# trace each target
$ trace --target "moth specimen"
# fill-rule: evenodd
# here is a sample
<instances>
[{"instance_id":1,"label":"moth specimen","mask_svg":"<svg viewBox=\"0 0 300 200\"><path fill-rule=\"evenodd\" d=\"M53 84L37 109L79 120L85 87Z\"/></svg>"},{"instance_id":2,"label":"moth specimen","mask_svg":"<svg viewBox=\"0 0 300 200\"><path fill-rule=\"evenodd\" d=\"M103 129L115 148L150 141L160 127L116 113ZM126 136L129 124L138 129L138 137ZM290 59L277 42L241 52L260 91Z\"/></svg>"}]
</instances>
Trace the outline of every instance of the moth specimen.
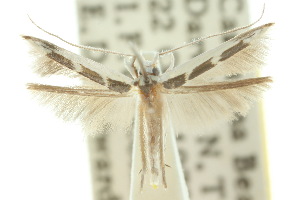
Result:
<instances>
[{"instance_id":1,"label":"moth specimen","mask_svg":"<svg viewBox=\"0 0 300 200\"><path fill-rule=\"evenodd\" d=\"M160 58L164 53L153 52L152 59L145 59L144 55L132 44L133 55L125 55L125 65L131 76L127 76L114 70L113 66L108 68L87 58L75 54L44 40L30 36L22 36L25 40L29 42L37 59L34 65L35 72L43 76L58 75L63 75L83 80L82 86L58 86L32 83L28 83L28 89L33 91L40 98L43 103L52 105L59 116L66 120L73 120L80 119L88 132L125 132L131 129L134 121L135 134L139 134L142 165L141 176L141 188L143 188L145 174L150 176L150 184L154 186L162 185L167 189L167 182L165 174L164 143L165 134L167 134L171 123L176 132L186 132L191 133L199 131L199 127L207 127L217 120L234 120L238 114L245 115L252 102L259 98L272 81L270 77L256 77L238 80L228 79L224 81L218 81L220 77L253 73L264 64L263 59L267 50L268 32L273 24L269 23L247 31L211 50L197 56L175 67L172 63L166 71L161 71Z\"/></svg>"}]
</instances>

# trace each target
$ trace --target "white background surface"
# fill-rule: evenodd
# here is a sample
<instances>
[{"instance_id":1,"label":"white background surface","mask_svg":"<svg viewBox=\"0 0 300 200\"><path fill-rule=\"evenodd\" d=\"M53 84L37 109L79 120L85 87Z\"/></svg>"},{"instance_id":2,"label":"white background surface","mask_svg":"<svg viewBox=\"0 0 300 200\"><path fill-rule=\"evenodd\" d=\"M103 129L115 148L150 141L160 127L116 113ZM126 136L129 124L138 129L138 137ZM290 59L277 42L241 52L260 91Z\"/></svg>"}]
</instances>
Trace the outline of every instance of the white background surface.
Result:
<instances>
[{"instance_id":1,"label":"white background surface","mask_svg":"<svg viewBox=\"0 0 300 200\"><path fill-rule=\"evenodd\" d=\"M37 105L29 96L23 84L31 80L31 72L28 67L29 63L27 48L18 35L23 34L32 35L53 41L60 46L62 44L37 30L28 20L26 14L29 13L35 21L52 31L71 41L77 42L76 10L74 1L70 0L61 1L57 0L47 1L27 0L29 1L2 1L0 17L1 23L1 65L0 92L1 96L0 113L0 199L28 199L35 200L39 199L48 200L70 199L74 200L91 199L91 195L88 160L84 137L80 132L79 126L71 123L66 124L54 116L48 109ZM264 102L267 134L272 200L290 199L300 199L299 189L300 169L299 157L300 147L299 143L300 139L299 120L300 104L299 89L300 84L299 71L299 40L300 30L298 29L300 16L298 8L300 3L294 0L278 1L267 1L266 13L261 23L276 22L276 27L272 34L272 49L268 61L268 65L263 72L264 75L270 75L274 77L274 83L272 89L266 93ZM262 5L261 1L250 0L253 20L259 17ZM78 50L71 47L67 49L78 52Z\"/></svg>"}]
</instances>

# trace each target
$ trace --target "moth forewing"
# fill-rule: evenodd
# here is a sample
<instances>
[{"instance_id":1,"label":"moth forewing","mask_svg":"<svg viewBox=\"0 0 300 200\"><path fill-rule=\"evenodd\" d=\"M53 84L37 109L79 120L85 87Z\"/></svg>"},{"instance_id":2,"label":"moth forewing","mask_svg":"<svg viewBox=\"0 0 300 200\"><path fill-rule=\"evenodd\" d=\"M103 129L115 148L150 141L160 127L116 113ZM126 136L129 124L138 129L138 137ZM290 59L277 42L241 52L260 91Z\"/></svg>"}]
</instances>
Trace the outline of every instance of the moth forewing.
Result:
<instances>
[{"instance_id":1,"label":"moth forewing","mask_svg":"<svg viewBox=\"0 0 300 200\"><path fill-rule=\"evenodd\" d=\"M175 70L167 71L161 76L160 81L166 89L173 89L181 86L182 85L193 85L202 84L215 78L218 77L249 73L254 72L264 64L263 59L268 49L266 44L269 40L268 36L268 32L273 25L273 23L269 23L245 32L227 41L215 48L197 56L174 68ZM170 85L169 83L177 81L177 84Z\"/></svg>"},{"instance_id":2,"label":"moth forewing","mask_svg":"<svg viewBox=\"0 0 300 200\"><path fill-rule=\"evenodd\" d=\"M67 75L71 74L75 74L79 77L82 77L90 81L106 87L114 91L122 93L128 92L132 89L131 82L132 84L132 79L112 69L110 69L90 59L78 55L68 51L53 44L47 41L37 38L30 36L21 36L30 44L33 49L33 53L37 58L35 66L34 64L35 71L43 76L47 75L60 74Z\"/></svg>"}]
</instances>

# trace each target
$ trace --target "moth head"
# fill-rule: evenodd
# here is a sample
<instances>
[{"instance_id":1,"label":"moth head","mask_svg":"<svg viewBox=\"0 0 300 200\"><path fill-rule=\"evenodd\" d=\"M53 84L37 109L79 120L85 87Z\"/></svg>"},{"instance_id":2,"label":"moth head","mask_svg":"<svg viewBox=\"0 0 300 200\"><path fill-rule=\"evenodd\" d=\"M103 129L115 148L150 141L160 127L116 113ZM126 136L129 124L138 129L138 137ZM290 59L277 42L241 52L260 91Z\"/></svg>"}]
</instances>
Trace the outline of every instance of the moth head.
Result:
<instances>
[{"instance_id":1,"label":"moth head","mask_svg":"<svg viewBox=\"0 0 300 200\"><path fill-rule=\"evenodd\" d=\"M159 53L157 52L143 52L142 55L143 59L144 57L144 62L143 64L145 68L148 75L157 76L161 74L161 69L159 59Z\"/></svg>"},{"instance_id":2,"label":"moth head","mask_svg":"<svg viewBox=\"0 0 300 200\"><path fill-rule=\"evenodd\" d=\"M138 72L138 75L144 77L146 81L149 79L149 75L156 76L160 75L161 73L159 61L159 53L157 52L142 52L139 50L137 48L134 44L130 43L130 46L134 54L134 55L139 67L137 69L136 65L134 65Z\"/></svg>"}]
</instances>

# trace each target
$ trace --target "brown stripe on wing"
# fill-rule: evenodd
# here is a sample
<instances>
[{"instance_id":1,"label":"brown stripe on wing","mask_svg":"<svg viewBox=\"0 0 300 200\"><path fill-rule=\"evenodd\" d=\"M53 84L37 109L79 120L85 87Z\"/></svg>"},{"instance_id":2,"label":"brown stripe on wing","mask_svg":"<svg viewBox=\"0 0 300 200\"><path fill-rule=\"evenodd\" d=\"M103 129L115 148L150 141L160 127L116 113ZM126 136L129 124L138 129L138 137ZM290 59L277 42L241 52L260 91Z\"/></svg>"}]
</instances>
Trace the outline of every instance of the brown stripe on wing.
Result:
<instances>
[{"instance_id":1,"label":"brown stripe on wing","mask_svg":"<svg viewBox=\"0 0 300 200\"><path fill-rule=\"evenodd\" d=\"M80 74L91 80L101 84L101 85L105 85L104 79L99 74L94 71L91 70L87 68L81 64L80 65L82 69L82 71L81 72L77 72Z\"/></svg>"},{"instance_id":2,"label":"brown stripe on wing","mask_svg":"<svg viewBox=\"0 0 300 200\"><path fill-rule=\"evenodd\" d=\"M75 69L74 67L74 63L69 59L68 59L61 55L53 51L50 53L46 54L46 55L48 58L53 60L65 67L69 68L69 69L73 70Z\"/></svg>"},{"instance_id":3,"label":"brown stripe on wing","mask_svg":"<svg viewBox=\"0 0 300 200\"><path fill-rule=\"evenodd\" d=\"M59 48L59 47L49 42L35 37L29 36L21 36L26 40L31 40L35 42L39 42L43 47L49 50L58 50Z\"/></svg>"},{"instance_id":4,"label":"brown stripe on wing","mask_svg":"<svg viewBox=\"0 0 300 200\"><path fill-rule=\"evenodd\" d=\"M217 65L213 63L212 62L212 58L210 58L210 59L201 64L193 69L193 70L189 76L189 80L190 80L209 70L215 66Z\"/></svg>"},{"instance_id":5,"label":"brown stripe on wing","mask_svg":"<svg viewBox=\"0 0 300 200\"><path fill-rule=\"evenodd\" d=\"M116 93L110 90L93 89L89 89L80 87L65 87L48 85L40 84L28 83L27 85L27 89L36 91L45 92L56 93L74 95L84 96L103 97L111 97L115 98L122 97L127 97L132 96L128 94L124 94Z\"/></svg>"},{"instance_id":6,"label":"brown stripe on wing","mask_svg":"<svg viewBox=\"0 0 300 200\"><path fill-rule=\"evenodd\" d=\"M112 90L120 93L128 92L131 88L132 86L126 83L119 81L108 78L107 81L107 87Z\"/></svg>"},{"instance_id":7,"label":"brown stripe on wing","mask_svg":"<svg viewBox=\"0 0 300 200\"><path fill-rule=\"evenodd\" d=\"M265 29L270 27L274 25L274 23L267 23L269 24L265 24L261 26L257 27L247 31L247 32L242 33L233 38L233 40L238 41L247 39L252 37L260 33L260 32L265 30Z\"/></svg>"},{"instance_id":8,"label":"brown stripe on wing","mask_svg":"<svg viewBox=\"0 0 300 200\"><path fill-rule=\"evenodd\" d=\"M182 75L177 76L166 81L162 83L165 88L168 89L172 89L182 86L184 83L185 85L186 79L186 74L182 74Z\"/></svg>"},{"instance_id":9,"label":"brown stripe on wing","mask_svg":"<svg viewBox=\"0 0 300 200\"><path fill-rule=\"evenodd\" d=\"M53 74L74 75L78 74L92 81L100 84L104 86L108 87L105 81L106 78L102 76L97 72L87 67L91 63L86 63L86 58L80 56L72 53L49 42L41 39L30 36L21 36L27 40L33 42L33 47L41 48L37 51L46 57L40 56L38 58L40 60L35 67L37 73L43 76ZM123 82L118 83L117 84L115 80L113 83L110 83L109 88L117 87L111 90L122 92L120 93L130 91L125 88L124 84L120 84ZM78 61L79 58L83 60L85 64ZM72 59L74 57L75 61Z\"/></svg>"},{"instance_id":10,"label":"brown stripe on wing","mask_svg":"<svg viewBox=\"0 0 300 200\"><path fill-rule=\"evenodd\" d=\"M77 72L73 70L74 68L74 64L71 60L66 58L57 52L59 52L63 50L63 49L49 42L35 37L29 36L22 36L22 38L29 42L32 48L32 52L36 58L36 62L33 66L34 72L42 76L47 76L55 74L62 74L67 76L74 77L78 74Z\"/></svg>"},{"instance_id":11,"label":"brown stripe on wing","mask_svg":"<svg viewBox=\"0 0 300 200\"><path fill-rule=\"evenodd\" d=\"M105 86L105 84L104 80L101 75L100 75L96 72L88 68L81 64L78 65L80 66L77 70L74 66L76 65L71 61L73 60L68 59L61 55L52 51L52 52L47 54L46 56L51 59L55 61L61 65L71 70L73 70L79 74L95 82Z\"/></svg>"},{"instance_id":12,"label":"brown stripe on wing","mask_svg":"<svg viewBox=\"0 0 300 200\"><path fill-rule=\"evenodd\" d=\"M250 86L260 85L263 87L268 87L268 84L272 82L272 81L271 77L260 77L258 78L253 78L235 81L229 82L220 82L208 85L194 86L183 86L179 88L172 90L166 90L162 91L163 93L170 94L186 94L197 93L208 92L224 90L240 88Z\"/></svg>"},{"instance_id":13,"label":"brown stripe on wing","mask_svg":"<svg viewBox=\"0 0 300 200\"><path fill-rule=\"evenodd\" d=\"M221 55L221 57L219 61L224 61L233 56L237 53L241 51L245 48L249 46L251 44L247 43L245 43L242 39L241 41L232 47L224 51Z\"/></svg>"}]
</instances>

